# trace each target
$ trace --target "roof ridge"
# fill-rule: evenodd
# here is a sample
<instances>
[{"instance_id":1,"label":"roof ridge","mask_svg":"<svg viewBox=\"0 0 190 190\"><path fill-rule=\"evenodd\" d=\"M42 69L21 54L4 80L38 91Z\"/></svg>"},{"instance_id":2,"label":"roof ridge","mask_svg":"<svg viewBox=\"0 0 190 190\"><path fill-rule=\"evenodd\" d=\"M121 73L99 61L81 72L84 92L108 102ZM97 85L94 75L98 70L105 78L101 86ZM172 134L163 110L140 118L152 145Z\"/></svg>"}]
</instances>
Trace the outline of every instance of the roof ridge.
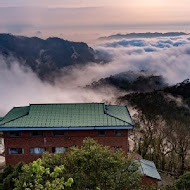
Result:
<instances>
[{"instance_id":1,"label":"roof ridge","mask_svg":"<svg viewBox=\"0 0 190 190\"><path fill-rule=\"evenodd\" d=\"M70 105L83 104L105 104L103 103L94 102L91 102L87 103L41 103L37 104L39 103L29 104L29 106L34 105ZM26 107L27 107L27 106L26 105Z\"/></svg>"},{"instance_id":2,"label":"roof ridge","mask_svg":"<svg viewBox=\"0 0 190 190\"><path fill-rule=\"evenodd\" d=\"M108 113L106 107L107 105L104 104L104 110L105 114L106 114L111 117L113 117L119 120L125 122L123 123L127 123L131 125L135 125L132 123L130 123L126 121L122 120L122 119ZM125 108L127 107L125 106L124 106Z\"/></svg>"},{"instance_id":3,"label":"roof ridge","mask_svg":"<svg viewBox=\"0 0 190 190\"><path fill-rule=\"evenodd\" d=\"M131 125L134 125L130 123L121 119L117 117L107 113L108 112L105 112L108 116L113 117L125 123L127 123Z\"/></svg>"},{"instance_id":4,"label":"roof ridge","mask_svg":"<svg viewBox=\"0 0 190 190\"><path fill-rule=\"evenodd\" d=\"M0 125L3 125L1 123L6 116L16 107L13 107L3 118L0 122ZM4 124L7 122L3 123Z\"/></svg>"},{"instance_id":5,"label":"roof ridge","mask_svg":"<svg viewBox=\"0 0 190 190\"><path fill-rule=\"evenodd\" d=\"M0 122L0 126L1 126L15 120L25 116L29 114L30 108L30 106L20 106L22 107L13 107L4 117L3 119L7 116L6 115L8 115L9 112L10 112L15 108L20 108L23 107L22 108L26 107L24 108L28 107L29 110L24 114L20 116L15 118L3 123L3 120L1 120ZM2 122L2 123L1 124L1 122Z\"/></svg>"}]
</instances>

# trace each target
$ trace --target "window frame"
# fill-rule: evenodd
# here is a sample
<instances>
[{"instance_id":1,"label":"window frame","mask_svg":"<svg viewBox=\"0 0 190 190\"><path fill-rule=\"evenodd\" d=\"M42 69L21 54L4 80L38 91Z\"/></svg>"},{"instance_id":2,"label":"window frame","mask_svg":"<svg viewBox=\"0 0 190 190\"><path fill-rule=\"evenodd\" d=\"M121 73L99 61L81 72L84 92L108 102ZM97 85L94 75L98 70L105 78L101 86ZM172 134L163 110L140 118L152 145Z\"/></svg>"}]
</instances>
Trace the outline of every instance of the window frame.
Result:
<instances>
[{"instance_id":1,"label":"window frame","mask_svg":"<svg viewBox=\"0 0 190 190\"><path fill-rule=\"evenodd\" d=\"M60 147L62 146L58 147L59 146L55 147L52 147L52 153L56 153L65 154L63 153L67 152L68 147ZM55 148L64 148L66 150L63 152L58 152L54 151L57 149Z\"/></svg>"},{"instance_id":2,"label":"window frame","mask_svg":"<svg viewBox=\"0 0 190 190\"><path fill-rule=\"evenodd\" d=\"M23 132L21 131L8 131L7 133L6 131L6 136L11 138L15 138L22 137L23 136ZM11 135L11 133L19 133L18 137L17 135Z\"/></svg>"},{"instance_id":3,"label":"window frame","mask_svg":"<svg viewBox=\"0 0 190 190\"><path fill-rule=\"evenodd\" d=\"M114 136L123 136L124 134L123 130L117 129L115 130L114 131ZM116 130L117 131L121 132L121 134L120 135L116 134Z\"/></svg>"},{"instance_id":4,"label":"window frame","mask_svg":"<svg viewBox=\"0 0 190 190\"><path fill-rule=\"evenodd\" d=\"M8 155L23 155L24 153L24 148L17 147L15 148L8 148ZM21 149L21 152L23 153L11 153L11 149Z\"/></svg>"},{"instance_id":5,"label":"window frame","mask_svg":"<svg viewBox=\"0 0 190 190\"><path fill-rule=\"evenodd\" d=\"M106 136L107 135L107 131L105 130L98 130L97 133L98 136ZM101 132L104 131L104 134L99 133Z\"/></svg>"},{"instance_id":6,"label":"window frame","mask_svg":"<svg viewBox=\"0 0 190 190\"><path fill-rule=\"evenodd\" d=\"M45 131L42 131L38 130L40 131L33 130L35 131L30 131L29 134L30 137L44 137L45 135ZM43 134L41 135L35 135L31 134L34 132L41 132Z\"/></svg>"},{"instance_id":7,"label":"window frame","mask_svg":"<svg viewBox=\"0 0 190 190\"><path fill-rule=\"evenodd\" d=\"M68 136L68 131L66 130L54 130L51 132L52 136L57 137L63 137L66 136L64 137ZM65 134L61 135L63 134L54 134L57 132L63 132Z\"/></svg>"},{"instance_id":8,"label":"window frame","mask_svg":"<svg viewBox=\"0 0 190 190\"><path fill-rule=\"evenodd\" d=\"M30 155L42 155L45 151L46 153L46 148L44 147L31 147L29 151L30 151ZM43 149L45 150L41 153L34 153L34 150L33 153L31 152L32 148L33 150L36 148L40 149L38 148Z\"/></svg>"}]
</instances>

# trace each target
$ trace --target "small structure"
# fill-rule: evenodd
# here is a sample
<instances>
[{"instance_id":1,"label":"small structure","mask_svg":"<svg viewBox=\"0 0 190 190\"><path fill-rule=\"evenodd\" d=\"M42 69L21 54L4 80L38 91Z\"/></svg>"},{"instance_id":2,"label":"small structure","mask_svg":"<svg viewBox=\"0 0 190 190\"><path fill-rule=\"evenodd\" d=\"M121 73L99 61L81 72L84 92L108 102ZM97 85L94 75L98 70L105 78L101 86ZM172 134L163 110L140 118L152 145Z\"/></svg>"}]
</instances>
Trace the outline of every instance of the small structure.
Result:
<instances>
[{"instance_id":1,"label":"small structure","mask_svg":"<svg viewBox=\"0 0 190 190\"><path fill-rule=\"evenodd\" d=\"M23 162L28 163L35 160L41 156L43 152L47 151L51 153L59 152L60 153L64 153L67 148L74 146L81 146L82 142L85 137L90 137L95 139L101 144L109 146L113 149L121 149L127 153L128 151L128 130L133 128L133 123L127 108L126 106L108 105L101 103L88 103L86 104L34 104L24 107L15 107L11 110L5 116L0 122L0 131L3 131L4 142L5 146L5 156L6 164L16 165L19 162Z\"/></svg>"},{"instance_id":2,"label":"small structure","mask_svg":"<svg viewBox=\"0 0 190 190\"><path fill-rule=\"evenodd\" d=\"M146 186L149 185L155 185L157 186L159 181L161 181L161 177L157 170L156 166L155 166L154 162L143 159L139 159L141 160L138 160L139 166L140 164L139 168L143 177L142 181L142 185Z\"/></svg>"}]
</instances>

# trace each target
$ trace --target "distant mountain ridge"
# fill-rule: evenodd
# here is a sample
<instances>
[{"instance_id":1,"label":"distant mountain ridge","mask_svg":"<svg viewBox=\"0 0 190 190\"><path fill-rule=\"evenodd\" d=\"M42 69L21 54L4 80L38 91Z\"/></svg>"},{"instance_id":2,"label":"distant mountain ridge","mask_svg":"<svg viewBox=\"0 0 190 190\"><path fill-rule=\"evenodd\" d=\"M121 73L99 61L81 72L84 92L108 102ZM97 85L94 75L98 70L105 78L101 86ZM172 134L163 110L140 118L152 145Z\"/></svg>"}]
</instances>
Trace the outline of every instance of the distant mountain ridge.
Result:
<instances>
[{"instance_id":1,"label":"distant mountain ridge","mask_svg":"<svg viewBox=\"0 0 190 190\"><path fill-rule=\"evenodd\" d=\"M73 42L61 39L56 37L52 37L45 40L35 37L31 37L16 36L9 34L0 34L0 55L7 57L12 56L22 61L25 65L30 67L35 73L37 73L40 78L46 80L53 76L53 73L58 74L59 70L65 67L73 65L83 65L90 62L96 62L93 49L89 47L86 43L80 42Z\"/></svg>"},{"instance_id":2,"label":"distant mountain ridge","mask_svg":"<svg viewBox=\"0 0 190 190\"><path fill-rule=\"evenodd\" d=\"M135 33L119 34L112 35L105 37L100 37L99 40L111 40L116 39L129 38L127 39L134 38L149 38L164 37L175 37L184 35L188 35L187 33L181 32L172 32L162 33L156 32L154 33L148 32L146 33Z\"/></svg>"},{"instance_id":3,"label":"distant mountain ridge","mask_svg":"<svg viewBox=\"0 0 190 190\"><path fill-rule=\"evenodd\" d=\"M148 92L156 90L159 90L164 88L168 86L167 85L164 81L163 77L161 76L156 76L149 73L147 73L143 71L139 72L127 71L128 72L124 72L114 75L112 75L106 78L103 78L97 81L95 81L91 84L86 87L88 88L97 90L96 89L111 87L110 86L115 88L119 90L131 92L131 91L136 92Z\"/></svg>"}]
</instances>

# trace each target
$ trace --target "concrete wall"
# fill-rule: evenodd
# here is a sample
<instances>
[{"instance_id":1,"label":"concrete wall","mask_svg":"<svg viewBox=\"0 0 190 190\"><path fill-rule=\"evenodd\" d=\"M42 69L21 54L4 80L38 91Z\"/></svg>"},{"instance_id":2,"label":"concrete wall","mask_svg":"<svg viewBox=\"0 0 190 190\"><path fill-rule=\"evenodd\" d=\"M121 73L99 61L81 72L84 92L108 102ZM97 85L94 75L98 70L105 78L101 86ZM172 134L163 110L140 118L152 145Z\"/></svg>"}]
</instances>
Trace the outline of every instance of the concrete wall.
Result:
<instances>
[{"instance_id":1,"label":"concrete wall","mask_svg":"<svg viewBox=\"0 0 190 190\"><path fill-rule=\"evenodd\" d=\"M6 165L15 165L19 162L21 162L28 163L33 161L42 156L40 155L31 155L30 152L30 148L37 147L45 147L47 152L52 152L52 147L71 147L75 145L80 146L81 146L82 142L85 137L90 137L98 141L98 143L112 147L120 147L123 151L127 153L128 151L128 130L123 130L123 135L121 136L115 136L114 134L114 130L107 130L107 132L105 136L98 136L97 131L95 130L87 130L83 131L68 131L68 136L52 136L52 135L51 131L45 131L45 135L42 137L32 137L30 136L28 131L23 131L22 136L23 137L7 137L6 132L4 132L5 151L5 155ZM8 149L10 148L23 148L24 150L24 154L22 154L12 155L8 154Z\"/></svg>"}]
</instances>

